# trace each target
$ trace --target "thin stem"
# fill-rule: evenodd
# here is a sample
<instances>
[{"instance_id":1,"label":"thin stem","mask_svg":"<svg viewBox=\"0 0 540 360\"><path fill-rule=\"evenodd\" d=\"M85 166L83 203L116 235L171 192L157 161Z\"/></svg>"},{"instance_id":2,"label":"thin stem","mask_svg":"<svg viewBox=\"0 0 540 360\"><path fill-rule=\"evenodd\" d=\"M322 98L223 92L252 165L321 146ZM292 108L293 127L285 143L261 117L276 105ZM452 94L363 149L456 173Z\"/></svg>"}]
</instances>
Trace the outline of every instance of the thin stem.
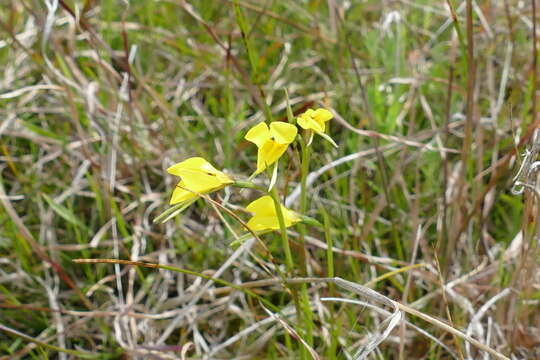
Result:
<instances>
[{"instance_id":1,"label":"thin stem","mask_svg":"<svg viewBox=\"0 0 540 360\"><path fill-rule=\"evenodd\" d=\"M302 307L303 315L300 320L303 325L304 332L307 344L312 347L313 345L313 315L309 299L307 284L301 284L301 289L300 293L301 305L299 302L297 309L299 315L302 314L298 311L300 306ZM309 148L304 140L302 136L298 136L301 147L301 183L300 206L300 212L303 216L307 210L307 177L309 169ZM305 240L306 229L305 224L301 223L299 225L300 234L299 241L299 264L301 276L307 276ZM289 123L293 124L295 120L290 104L289 97L287 90L285 89L287 116ZM307 352L302 348L302 358L307 358Z\"/></svg>"},{"instance_id":2,"label":"thin stem","mask_svg":"<svg viewBox=\"0 0 540 360\"><path fill-rule=\"evenodd\" d=\"M274 202L275 207L280 227L280 232L281 236L282 244L285 254L285 263L289 276L293 276L294 265L292 255L288 238L286 230L286 227L284 218L279 197L276 186L274 186L271 191L270 194Z\"/></svg>"},{"instance_id":3,"label":"thin stem","mask_svg":"<svg viewBox=\"0 0 540 360\"><path fill-rule=\"evenodd\" d=\"M449 154L444 154L443 163L442 195L443 208L442 223L443 230L441 235L437 238L436 251L440 254L444 254L449 244L452 239L449 232L448 222L449 220L448 211L449 207L448 198L449 160ZM456 55L456 46L455 41L451 48L450 57L450 65L448 77L448 83L445 109L444 138L443 142L445 147L449 145L449 136L450 134L449 125L451 118L451 112L453 92L454 78ZM445 256L441 257L442 263L442 268L444 269L447 262L448 258Z\"/></svg>"},{"instance_id":4,"label":"thin stem","mask_svg":"<svg viewBox=\"0 0 540 360\"><path fill-rule=\"evenodd\" d=\"M266 101L264 92L259 81L259 65L258 56L249 38L250 32L248 28L247 20L243 14L241 9L237 0L233 1L237 23L240 29L244 46L246 50L251 70L251 80L257 90L259 95L258 97L267 121L269 123L273 121L271 109Z\"/></svg>"},{"instance_id":5,"label":"thin stem","mask_svg":"<svg viewBox=\"0 0 540 360\"><path fill-rule=\"evenodd\" d=\"M321 205L320 210L323 216L324 230L327 247L326 253L327 265L327 277L332 279L335 275L333 252L333 239L330 234L330 222L329 215ZM337 350L339 329L336 321L336 309L333 303L329 303L329 318L331 326L331 342L327 352L327 357L330 359L335 359ZM329 283L328 295L332 297L335 296L335 286L333 283Z\"/></svg>"},{"instance_id":6,"label":"thin stem","mask_svg":"<svg viewBox=\"0 0 540 360\"><path fill-rule=\"evenodd\" d=\"M531 110L532 116L532 123L535 123L537 119L536 93L537 85L537 59L538 55L537 42L536 20L536 0L532 0L532 25L533 23L532 32L532 41L533 45L532 50L532 78L531 76L532 88Z\"/></svg>"},{"instance_id":7,"label":"thin stem","mask_svg":"<svg viewBox=\"0 0 540 360\"><path fill-rule=\"evenodd\" d=\"M235 180L235 181L231 186L242 188L255 189L261 191L261 192L266 193L266 188L263 187L255 184L253 182L245 180Z\"/></svg>"},{"instance_id":8,"label":"thin stem","mask_svg":"<svg viewBox=\"0 0 540 360\"><path fill-rule=\"evenodd\" d=\"M79 358L99 358L102 354L98 354L69 349L64 348L50 344L20 332L16 330L0 324L0 331L22 339L26 341L31 342L46 349L54 351L58 353L64 353L68 354L73 355Z\"/></svg>"},{"instance_id":9,"label":"thin stem","mask_svg":"<svg viewBox=\"0 0 540 360\"><path fill-rule=\"evenodd\" d=\"M276 186L273 186L270 194L273 200L280 227L280 231L282 244L285 254L285 260L288 276L294 276L294 264L290 247L289 240L287 235L285 222L278 193ZM300 302L297 289L295 286L291 286L290 288L293 299L294 302L299 324L303 324L304 318L302 315L304 312ZM302 346L300 346L301 355L301 359L306 359L307 357L306 349Z\"/></svg>"},{"instance_id":10,"label":"thin stem","mask_svg":"<svg viewBox=\"0 0 540 360\"><path fill-rule=\"evenodd\" d=\"M307 177L309 170L310 152L310 148L306 144L302 136L300 136L299 140L301 148L301 182L300 205L300 214L306 214L307 210ZM299 255L300 271L302 276L307 276L306 254L305 245L305 241L306 229L305 225L301 223L299 226L299 236L300 250Z\"/></svg>"},{"instance_id":11,"label":"thin stem","mask_svg":"<svg viewBox=\"0 0 540 360\"><path fill-rule=\"evenodd\" d=\"M301 147L301 183L300 206L301 215L307 213L307 177L309 170L310 152L310 148L306 143L303 137L299 135L299 140ZM301 296L304 313L304 325L307 344L313 347L313 315L309 300L309 295L307 289L307 284L302 284L301 289ZM301 223L299 225L299 260L300 272L302 276L307 276L306 252L305 243L306 228L305 224Z\"/></svg>"},{"instance_id":12,"label":"thin stem","mask_svg":"<svg viewBox=\"0 0 540 360\"><path fill-rule=\"evenodd\" d=\"M193 276L199 277L205 280L210 280L218 284L240 291L253 298L256 299L269 308L276 312L281 311L273 303L260 296L254 292L239 285L231 283L222 279L209 276L198 272L185 269L169 265L138 261L125 260L119 259L73 259L72 262L79 264L108 264L129 265L148 268L166 270ZM284 282L287 283L288 279Z\"/></svg>"}]
</instances>

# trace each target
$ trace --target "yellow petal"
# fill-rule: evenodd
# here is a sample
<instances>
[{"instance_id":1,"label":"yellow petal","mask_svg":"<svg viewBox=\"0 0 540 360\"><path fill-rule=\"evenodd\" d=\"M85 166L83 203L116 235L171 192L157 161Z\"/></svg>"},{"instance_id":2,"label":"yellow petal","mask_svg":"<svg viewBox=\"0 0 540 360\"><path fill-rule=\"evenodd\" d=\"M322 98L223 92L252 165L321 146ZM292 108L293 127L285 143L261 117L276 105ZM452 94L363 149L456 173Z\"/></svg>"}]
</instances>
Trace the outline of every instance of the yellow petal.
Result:
<instances>
[{"instance_id":1,"label":"yellow petal","mask_svg":"<svg viewBox=\"0 0 540 360\"><path fill-rule=\"evenodd\" d=\"M304 129L308 130L312 130L320 134L325 132L326 126L326 122L333 118L333 114L328 110L323 108L320 108L316 110L309 109L297 118L297 124Z\"/></svg>"},{"instance_id":2,"label":"yellow petal","mask_svg":"<svg viewBox=\"0 0 540 360\"><path fill-rule=\"evenodd\" d=\"M255 144L260 149L271 137L270 132L266 123L262 122L255 126L250 129L245 136L245 139Z\"/></svg>"},{"instance_id":3,"label":"yellow petal","mask_svg":"<svg viewBox=\"0 0 540 360\"><path fill-rule=\"evenodd\" d=\"M249 228L253 231L276 230L280 229L279 220L277 216L271 217L258 216L254 216L249 220L247 224ZM297 223L299 220L292 221L289 219L285 218L285 227L289 227Z\"/></svg>"},{"instance_id":4,"label":"yellow petal","mask_svg":"<svg viewBox=\"0 0 540 360\"><path fill-rule=\"evenodd\" d=\"M333 114L328 110L323 108L318 108L320 109L315 110L312 116L316 121L325 123L333 118Z\"/></svg>"},{"instance_id":5,"label":"yellow petal","mask_svg":"<svg viewBox=\"0 0 540 360\"><path fill-rule=\"evenodd\" d=\"M168 168L167 172L173 175L179 176L183 176L182 172L186 170L199 171L203 170L212 173L218 172L218 170L213 167L208 161L201 157L193 157L187 159Z\"/></svg>"},{"instance_id":6,"label":"yellow petal","mask_svg":"<svg viewBox=\"0 0 540 360\"><path fill-rule=\"evenodd\" d=\"M262 217L254 216L247 222L247 226L254 232L266 230L271 230L269 229L275 230L280 229L278 217Z\"/></svg>"},{"instance_id":7,"label":"yellow petal","mask_svg":"<svg viewBox=\"0 0 540 360\"><path fill-rule=\"evenodd\" d=\"M187 200L192 199L197 196L197 195L183 188L184 186L183 182L180 182L175 188L173 192L172 196L170 200L170 205L172 205L183 202Z\"/></svg>"},{"instance_id":8,"label":"yellow petal","mask_svg":"<svg viewBox=\"0 0 540 360\"><path fill-rule=\"evenodd\" d=\"M312 130L318 133L324 132L325 130L325 126L324 122L319 122L310 116L305 115L307 114L302 114L297 120L297 124L304 129L308 130Z\"/></svg>"},{"instance_id":9,"label":"yellow petal","mask_svg":"<svg viewBox=\"0 0 540 360\"><path fill-rule=\"evenodd\" d=\"M257 158L257 168L254 174L255 175L259 174L265 170L267 166L265 160L262 156L258 155ZM260 153L260 148L258 152Z\"/></svg>"},{"instance_id":10,"label":"yellow petal","mask_svg":"<svg viewBox=\"0 0 540 360\"><path fill-rule=\"evenodd\" d=\"M246 210L255 214L246 224L254 231L257 231L273 229L279 229L280 227L273 199L269 196L264 196L248 204ZM301 220L299 216L294 212L286 208L280 204L286 227L292 226Z\"/></svg>"},{"instance_id":11,"label":"yellow petal","mask_svg":"<svg viewBox=\"0 0 540 360\"><path fill-rule=\"evenodd\" d=\"M258 151L257 168L256 172L257 174L263 171L268 166L275 162L283 155L287 148L289 144L279 144L272 140L268 140Z\"/></svg>"},{"instance_id":12,"label":"yellow petal","mask_svg":"<svg viewBox=\"0 0 540 360\"><path fill-rule=\"evenodd\" d=\"M257 215L266 216L271 216L275 215L275 207L274 202L271 196L264 196L252 201L248 206L247 204L246 210Z\"/></svg>"},{"instance_id":13,"label":"yellow petal","mask_svg":"<svg viewBox=\"0 0 540 360\"><path fill-rule=\"evenodd\" d=\"M288 209L281 205L282 209L282 211L285 221L285 225L288 227L297 223L301 221L301 217L295 212Z\"/></svg>"},{"instance_id":14,"label":"yellow petal","mask_svg":"<svg viewBox=\"0 0 540 360\"><path fill-rule=\"evenodd\" d=\"M270 123L270 133L276 142L280 144L289 144L293 142L296 136L298 131L297 127L291 124L285 122L278 121Z\"/></svg>"},{"instance_id":15,"label":"yellow petal","mask_svg":"<svg viewBox=\"0 0 540 360\"><path fill-rule=\"evenodd\" d=\"M185 187L191 190L203 193L225 186L234 182L231 178L211 165L210 163L203 158L199 157L193 157L172 166L167 169L168 172L176 176L180 176Z\"/></svg>"}]
</instances>

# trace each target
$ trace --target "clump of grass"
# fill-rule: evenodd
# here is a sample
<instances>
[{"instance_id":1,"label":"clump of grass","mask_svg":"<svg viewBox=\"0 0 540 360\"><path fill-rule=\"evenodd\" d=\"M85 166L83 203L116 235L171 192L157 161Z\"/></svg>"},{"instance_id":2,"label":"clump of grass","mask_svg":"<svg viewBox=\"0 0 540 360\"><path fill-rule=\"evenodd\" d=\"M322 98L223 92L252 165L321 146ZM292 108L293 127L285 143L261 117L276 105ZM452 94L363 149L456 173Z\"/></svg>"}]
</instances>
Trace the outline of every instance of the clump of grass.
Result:
<instances>
[{"instance_id":1,"label":"clump of grass","mask_svg":"<svg viewBox=\"0 0 540 360\"><path fill-rule=\"evenodd\" d=\"M395 5L378 2L252 2L248 1L128 2L24 1L0 7L0 117L0 253L0 353L3 358L149 358L376 358L479 358L485 355L502 358L536 358L538 354L539 257L536 171L538 112L536 2L461 2L401 1ZM201 196L178 217L162 224L152 221L165 210L176 181L165 172L170 165L194 156L203 157L235 179L245 179L254 169L256 149L243 136L260 121L293 121L309 108L329 108L335 116L326 131L340 147L316 138L307 152L306 142L291 144L284 156L272 194L275 202L319 222L324 226L298 225L260 236L242 235L245 205L268 187L272 174L255 177L247 190L226 188ZM74 263L72 259L98 259Z\"/></svg>"}]
</instances>

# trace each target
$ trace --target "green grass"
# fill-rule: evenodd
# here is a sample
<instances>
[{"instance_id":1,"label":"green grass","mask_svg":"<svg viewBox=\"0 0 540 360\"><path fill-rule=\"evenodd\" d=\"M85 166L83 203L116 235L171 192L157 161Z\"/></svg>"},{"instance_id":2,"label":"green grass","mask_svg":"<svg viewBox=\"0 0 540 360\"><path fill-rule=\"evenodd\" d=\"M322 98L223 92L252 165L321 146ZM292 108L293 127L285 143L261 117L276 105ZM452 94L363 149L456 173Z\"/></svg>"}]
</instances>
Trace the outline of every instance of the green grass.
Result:
<instances>
[{"instance_id":1,"label":"green grass","mask_svg":"<svg viewBox=\"0 0 540 360\"><path fill-rule=\"evenodd\" d=\"M346 359L387 327L384 316L367 306L320 300L326 297L363 301L391 312L392 308L330 282L290 283L290 277L338 277L373 290L429 317L422 319L409 311L405 328L398 325L367 358L374 359L415 359L483 358L484 351L430 319L438 319L465 334L470 327L472 337L506 357L531 358L538 357L538 312L540 297L537 200L534 168L529 164L520 180L531 185L521 196L510 192L526 149L532 149L537 118L538 89L533 42L536 38L532 3L477 1L478 9L467 8L466 1L351 1L345 8L340 1L140 1L62 2L48 19L46 3L24 0L0 8L0 210L0 359L93 358L180 358L184 349L187 358L310 359L311 355L296 337L300 335L321 359ZM236 218L250 219L243 207L262 194L257 190L230 187L210 195L217 205L201 198L173 220L161 225L152 221L166 209L177 179L166 173L167 166L198 155L237 179L246 180L256 167L256 147L243 138L249 128L261 121L288 121L286 90L294 118L308 108L325 107L335 112L327 133L340 145L337 149L317 135L311 145L307 173L300 143L293 144L281 161L275 195L294 209L319 221L323 227L297 225L284 234L266 233L235 259L219 276L214 276L239 247L235 237L246 232ZM166 266L160 269L128 265L73 263L79 258L131 260ZM293 264L286 264L284 240L290 244ZM307 174L305 192L291 196ZM268 179L262 174L253 181L267 189ZM446 5L450 3L457 17L452 23ZM456 284L442 294L441 282ZM271 318L265 308L279 315L280 321ZM483 317L474 318L485 304ZM414 325L433 337L419 333Z\"/></svg>"}]
</instances>

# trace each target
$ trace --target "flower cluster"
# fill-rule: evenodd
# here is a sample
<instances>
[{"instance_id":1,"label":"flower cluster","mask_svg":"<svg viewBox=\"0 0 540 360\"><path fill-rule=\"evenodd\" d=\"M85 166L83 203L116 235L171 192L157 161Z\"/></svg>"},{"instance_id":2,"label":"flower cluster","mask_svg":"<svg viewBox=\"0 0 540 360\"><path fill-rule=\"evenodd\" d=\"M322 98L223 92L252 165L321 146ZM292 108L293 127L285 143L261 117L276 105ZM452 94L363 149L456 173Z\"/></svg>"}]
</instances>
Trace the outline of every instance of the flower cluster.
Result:
<instances>
[{"instance_id":1,"label":"flower cluster","mask_svg":"<svg viewBox=\"0 0 540 360\"><path fill-rule=\"evenodd\" d=\"M218 170L202 157L192 157L174 165L168 168L167 172L181 178L171 195L170 204L183 209L198 199L202 195L217 191L235 183L235 180L223 172ZM285 152L290 144L295 140L298 133L298 128L292 124L276 121L269 124L262 122L251 128L245 135L245 139L255 144L258 148L257 157L257 167L253 175L258 175L271 165L276 163ZM277 213L276 204L271 196L265 195L252 202L245 209L253 214L247 225L251 231L260 232L279 229L280 225ZM297 118L297 123L302 129L307 130L310 142L314 132L335 143L325 134L326 124L333 116L330 111L321 108L316 110L309 109ZM303 220L300 215L280 204L281 212L286 228Z\"/></svg>"}]
</instances>

